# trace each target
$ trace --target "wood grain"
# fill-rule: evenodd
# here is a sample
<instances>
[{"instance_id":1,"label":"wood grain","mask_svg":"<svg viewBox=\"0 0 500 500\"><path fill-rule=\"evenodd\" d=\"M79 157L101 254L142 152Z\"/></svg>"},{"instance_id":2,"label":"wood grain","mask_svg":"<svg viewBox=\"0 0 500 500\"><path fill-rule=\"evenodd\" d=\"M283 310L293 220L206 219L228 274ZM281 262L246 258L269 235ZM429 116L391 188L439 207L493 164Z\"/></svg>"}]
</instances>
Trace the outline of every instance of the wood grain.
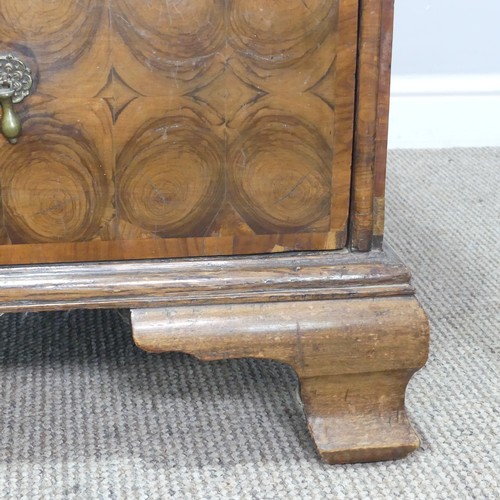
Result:
<instances>
[{"instance_id":1,"label":"wood grain","mask_svg":"<svg viewBox=\"0 0 500 500\"><path fill-rule=\"evenodd\" d=\"M336 232L337 246L348 246L349 217L353 161L353 153L355 102L353 98L353 91L357 84L357 66L354 60L358 45L359 29L359 0L349 0L340 3L337 28L338 40L350 40L350 43L340 43L337 48L335 67L338 75L343 75L343 78L335 78L335 91L332 92L331 76L318 83L312 90L334 106L336 117L333 134L337 168L332 169L332 193L330 214L332 231ZM354 35L356 42L352 44Z\"/></svg>"},{"instance_id":2,"label":"wood grain","mask_svg":"<svg viewBox=\"0 0 500 500\"><path fill-rule=\"evenodd\" d=\"M282 107L276 110L266 106L242 127L238 129L238 138L231 144L228 156L228 185L230 199L247 224L258 234L266 233L319 231L328 232L330 223L330 209L332 150L314 125L309 122L290 115L282 114Z\"/></svg>"},{"instance_id":3,"label":"wood grain","mask_svg":"<svg viewBox=\"0 0 500 500\"><path fill-rule=\"evenodd\" d=\"M358 51L357 94L355 125L355 137L352 169L353 173L350 224L350 249L358 251L369 251L373 245L380 248L382 243L384 212L385 169L387 148L388 116L393 10L394 0L361 0L361 4Z\"/></svg>"},{"instance_id":4,"label":"wood grain","mask_svg":"<svg viewBox=\"0 0 500 500\"><path fill-rule=\"evenodd\" d=\"M349 203L357 32L357 0L279 0L270 4L261 0L244 1L194 0L187 2L152 0L143 5L134 0L84 0L80 2L30 0L24 3L6 0L0 9L2 47L23 57L35 70L35 94L20 107L28 129L17 150L0 143L0 156L9 158L10 167L4 169L3 182L17 182L12 188L3 184L7 225L0 230L0 262L5 264L68 261L245 254L303 250L337 249L345 246ZM22 167L38 171L29 181L16 181L15 166L27 162L29 149L37 152L39 167ZM37 97L57 108L57 133L42 124ZM86 134L81 142L72 114L59 111L65 107L79 109ZM101 108L100 119L105 125L92 125L87 108ZM106 134L111 159L99 149L97 135ZM32 199L33 182L37 187L39 201ZM59 195L55 194L59 181L66 185ZM38 118L36 129L30 123L33 112ZM49 122L56 114L47 111L44 115ZM13 253L9 244L23 245ZM79 167L73 159L86 157ZM52 219L39 214L53 213Z\"/></svg>"},{"instance_id":5,"label":"wood grain","mask_svg":"<svg viewBox=\"0 0 500 500\"><path fill-rule=\"evenodd\" d=\"M41 95L67 98L94 97L105 84L110 68L109 0L81 0L77 2L65 0L29 0L21 2L13 0L2 0L0 11L0 52L17 52L31 68L36 76L36 94Z\"/></svg>"},{"instance_id":6,"label":"wood grain","mask_svg":"<svg viewBox=\"0 0 500 500\"><path fill-rule=\"evenodd\" d=\"M329 463L346 463L396 459L403 457L418 447L419 439L411 427L404 406L405 389L413 373L425 363L428 353L428 322L415 298L396 297L342 301L312 301L226 305L190 306L132 310L132 323L135 343L142 349L155 353L177 351L193 354L203 360L213 360L248 357L273 359L291 365L299 376L301 393L309 428L321 457Z\"/></svg>"},{"instance_id":7,"label":"wood grain","mask_svg":"<svg viewBox=\"0 0 500 500\"><path fill-rule=\"evenodd\" d=\"M377 117L376 142L374 170L374 213L373 246L378 249L382 248L384 231L385 213L385 190L387 155L388 139L390 91L393 32L394 8L394 1L386 1L382 7L382 21L380 43L380 63Z\"/></svg>"},{"instance_id":8,"label":"wood grain","mask_svg":"<svg viewBox=\"0 0 500 500\"><path fill-rule=\"evenodd\" d=\"M140 96L156 96L183 95L210 82L216 76L224 71L224 58L219 55L225 44L225 24L226 2L218 0L194 0L181 2L169 0L149 0L146 4L135 0L111 0L112 52L113 66L124 82Z\"/></svg>"},{"instance_id":9,"label":"wood grain","mask_svg":"<svg viewBox=\"0 0 500 500\"><path fill-rule=\"evenodd\" d=\"M415 292L409 284L410 274L393 253L386 249L385 253L352 254L345 251L281 254L245 257L207 258L103 263L58 264L6 267L0 268L0 308L1 312L104 307L141 307L171 305L214 304L336 299L411 295Z\"/></svg>"},{"instance_id":10,"label":"wood grain","mask_svg":"<svg viewBox=\"0 0 500 500\"><path fill-rule=\"evenodd\" d=\"M228 9L227 39L233 51L229 62L232 70L237 76L270 93L275 94L306 91L324 77L332 64L336 48L336 27L338 23L339 2L335 0L313 0L306 2L294 0L277 0L271 5L265 0L233 0Z\"/></svg>"},{"instance_id":11,"label":"wood grain","mask_svg":"<svg viewBox=\"0 0 500 500\"><path fill-rule=\"evenodd\" d=\"M100 239L103 228L110 223L113 213L113 192L112 175L113 165L110 112L102 100L64 99L48 100L34 95L30 103L19 109L24 125L23 139L16 147L0 146L0 196L2 204L3 244L50 243Z\"/></svg>"},{"instance_id":12,"label":"wood grain","mask_svg":"<svg viewBox=\"0 0 500 500\"><path fill-rule=\"evenodd\" d=\"M118 220L123 221L145 234L163 238L204 236L222 206L226 190L224 169L226 149L225 141L213 131L206 119L199 115L197 106L186 99L170 99L157 98L136 100L120 117L120 131L122 135L127 134L126 142L116 158L116 184L117 194L116 213ZM147 117L138 129L134 119L137 113ZM126 236L121 233L117 237Z\"/></svg>"}]
</instances>

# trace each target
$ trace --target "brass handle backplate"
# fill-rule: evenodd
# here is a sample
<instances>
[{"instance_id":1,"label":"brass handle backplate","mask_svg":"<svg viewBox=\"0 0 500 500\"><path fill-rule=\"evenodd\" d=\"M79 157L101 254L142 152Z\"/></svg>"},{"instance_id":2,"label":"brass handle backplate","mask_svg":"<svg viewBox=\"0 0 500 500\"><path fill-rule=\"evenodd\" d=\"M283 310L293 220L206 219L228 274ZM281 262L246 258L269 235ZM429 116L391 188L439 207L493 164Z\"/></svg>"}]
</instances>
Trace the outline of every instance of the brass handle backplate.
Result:
<instances>
[{"instance_id":1,"label":"brass handle backplate","mask_svg":"<svg viewBox=\"0 0 500 500\"><path fill-rule=\"evenodd\" d=\"M27 67L25 63L11 54L7 55L0 55L0 102L2 109L2 117L0 127L2 133L12 144L16 144L21 133L21 120L15 112L13 105L22 101L25 97L29 95L33 84L31 70Z\"/></svg>"}]
</instances>

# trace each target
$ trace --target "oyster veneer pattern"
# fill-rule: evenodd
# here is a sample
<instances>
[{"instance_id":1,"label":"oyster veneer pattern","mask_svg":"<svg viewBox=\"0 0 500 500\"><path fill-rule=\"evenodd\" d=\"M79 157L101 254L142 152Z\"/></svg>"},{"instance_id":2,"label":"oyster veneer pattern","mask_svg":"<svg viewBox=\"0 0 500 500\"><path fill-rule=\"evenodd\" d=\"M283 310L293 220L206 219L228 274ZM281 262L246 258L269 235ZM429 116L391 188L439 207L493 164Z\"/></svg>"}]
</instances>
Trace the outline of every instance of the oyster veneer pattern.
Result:
<instances>
[{"instance_id":1,"label":"oyster veneer pattern","mask_svg":"<svg viewBox=\"0 0 500 500\"><path fill-rule=\"evenodd\" d=\"M107 106L99 100L66 100L60 99L45 101L34 97L29 104L29 113L25 116L23 137L16 147L3 147L0 174L3 216L6 233L12 243L22 243L27 241L46 242L58 241L63 234L66 241L90 240L98 237L104 222L110 221L113 215L112 205L113 191L111 183L113 159L111 129L112 125ZM70 122L74 123L69 134L63 133Z\"/></svg>"},{"instance_id":2,"label":"oyster veneer pattern","mask_svg":"<svg viewBox=\"0 0 500 500\"><path fill-rule=\"evenodd\" d=\"M142 5L132 0L29 2L36 19L11 0L0 8L3 46L22 54L35 71L36 92L20 108L26 132L17 149L1 144L0 175L3 217L2 244L25 244L16 257L0 246L0 262L48 262L39 244L44 244L51 259L58 261L212 255L340 248L345 245L350 186L357 26L357 2L353 0L276 0L271 7L262 0L195 0L183 2L152 0ZM28 173L30 182L17 180ZM64 107L80 112L64 113Z\"/></svg>"}]
</instances>

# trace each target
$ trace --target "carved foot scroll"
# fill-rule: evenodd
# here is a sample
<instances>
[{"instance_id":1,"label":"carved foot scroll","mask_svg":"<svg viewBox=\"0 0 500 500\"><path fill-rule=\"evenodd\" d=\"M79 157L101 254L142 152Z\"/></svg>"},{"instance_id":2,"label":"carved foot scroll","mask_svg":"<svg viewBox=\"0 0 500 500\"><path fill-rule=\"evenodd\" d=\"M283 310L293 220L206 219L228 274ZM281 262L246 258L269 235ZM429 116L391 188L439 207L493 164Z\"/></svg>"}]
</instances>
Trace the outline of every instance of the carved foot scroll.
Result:
<instances>
[{"instance_id":1,"label":"carved foot scroll","mask_svg":"<svg viewBox=\"0 0 500 500\"><path fill-rule=\"evenodd\" d=\"M273 359L291 365L299 375L303 404L309 428L321 457L328 463L346 463L398 459L418 448L419 440L408 420L404 404L406 387L413 373L425 364L428 351L428 322L416 299L411 296L390 297L303 301L182 306L132 310L132 320L135 342L142 349L153 352L179 351L192 354L203 360L251 357Z\"/></svg>"}]
</instances>

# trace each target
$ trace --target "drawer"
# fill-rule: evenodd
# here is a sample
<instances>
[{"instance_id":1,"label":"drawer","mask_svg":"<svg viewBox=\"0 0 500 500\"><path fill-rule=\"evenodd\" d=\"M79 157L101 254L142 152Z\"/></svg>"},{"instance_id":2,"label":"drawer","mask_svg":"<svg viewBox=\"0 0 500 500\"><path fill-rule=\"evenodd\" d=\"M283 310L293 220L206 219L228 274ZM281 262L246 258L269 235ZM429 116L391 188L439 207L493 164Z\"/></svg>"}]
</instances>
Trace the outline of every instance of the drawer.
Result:
<instances>
[{"instance_id":1,"label":"drawer","mask_svg":"<svg viewBox=\"0 0 500 500\"><path fill-rule=\"evenodd\" d=\"M173 0L83 0L76 2L69 0L3 0L0 9L0 55L13 54L31 68L34 82L31 95L14 107L22 121L23 133L15 146L0 136L0 264L248 254L303 250L337 249L345 247L350 197L358 9L357 0L193 0L180 2Z\"/></svg>"}]
</instances>

